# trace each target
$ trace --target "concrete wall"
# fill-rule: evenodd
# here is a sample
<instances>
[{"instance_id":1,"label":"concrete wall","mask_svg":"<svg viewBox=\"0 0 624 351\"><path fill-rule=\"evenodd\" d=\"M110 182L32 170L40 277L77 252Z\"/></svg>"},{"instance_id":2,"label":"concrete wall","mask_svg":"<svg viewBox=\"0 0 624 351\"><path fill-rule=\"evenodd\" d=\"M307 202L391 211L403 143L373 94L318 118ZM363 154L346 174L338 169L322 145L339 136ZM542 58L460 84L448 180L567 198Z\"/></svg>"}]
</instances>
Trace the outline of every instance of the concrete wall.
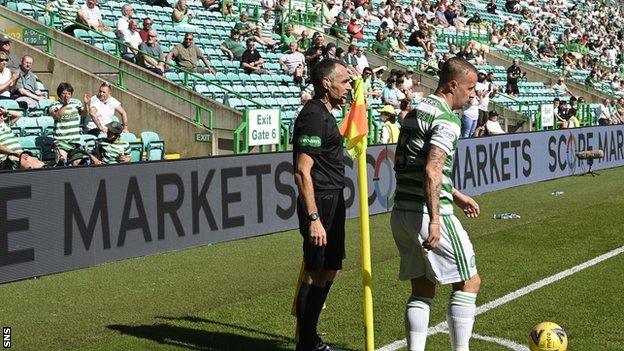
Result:
<instances>
[{"instance_id":1,"label":"concrete wall","mask_svg":"<svg viewBox=\"0 0 624 351\"><path fill-rule=\"evenodd\" d=\"M39 47L44 51L38 51L34 48L16 41L14 47L16 54L27 53L36 55L34 70L40 74L47 87L53 92L60 81L70 81L79 95L85 92L95 93L104 79L114 84L119 83L120 79L117 68L125 70L123 77L125 89L114 89L113 95L120 100L130 117L129 126L134 130L154 130L167 142L167 152L179 152L185 157L231 153L232 130L236 129L242 121L242 113L236 110L181 87L155 74L110 55L90 45L58 31L52 31L38 22L15 13L2 6L0 13L8 18L0 17L0 28L22 28L21 23L45 31L60 42L52 42L51 48L54 55L62 59L53 59L45 54L46 47ZM195 133L204 133L208 131L210 113L205 110L212 111L214 143L194 142ZM192 122L196 115L194 103L202 106L202 126L197 126ZM82 51L86 54L77 53L75 49ZM151 88L150 83L158 86ZM182 99L173 95L178 94Z\"/></svg>"}]
</instances>

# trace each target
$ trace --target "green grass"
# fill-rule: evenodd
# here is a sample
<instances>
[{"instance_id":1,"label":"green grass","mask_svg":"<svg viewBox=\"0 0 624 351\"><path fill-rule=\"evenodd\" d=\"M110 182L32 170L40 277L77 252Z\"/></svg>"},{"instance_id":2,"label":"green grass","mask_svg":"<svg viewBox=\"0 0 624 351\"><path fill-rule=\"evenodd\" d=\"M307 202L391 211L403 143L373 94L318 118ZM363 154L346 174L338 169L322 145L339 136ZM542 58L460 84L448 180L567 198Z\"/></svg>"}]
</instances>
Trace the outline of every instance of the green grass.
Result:
<instances>
[{"instance_id":1,"label":"green grass","mask_svg":"<svg viewBox=\"0 0 624 351\"><path fill-rule=\"evenodd\" d=\"M294 319L289 313L300 262L300 235L291 231L272 235L166 254L139 258L35 279L0 285L0 325L12 327L13 348L17 350L255 350L293 350ZM483 283L478 299L479 305L624 245L624 197L621 193L624 168L601 171L601 177L572 177L505 190L476 197L482 207L482 216L476 220L460 219L472 238ZM543 320L556 321L568 330L571 350L624 350L624 311L620 286L624 279L624 258L620 255L478 316L474 331L482 335L501 337L523 344L531 327ZM389 214L371 218L376 346L381 346L403 338L403 307L409 293L408 284L397 281L398 259L389 228ZM345 269L331 293L319 327L328 342L348 350L363 350L363 332L357 219L347 223L348 241ZM431 325L442 322L449 289L442 286L432 308ZM429 338L427 350L449 350L448 335L439 334ZM523 217L519 220L511 221L492 220L495 212L517 212ZM474 340L472 350L501 350L501 346ZM563 197L550 196L553 190L566 191Z\"/></svg>"}]
</instances>

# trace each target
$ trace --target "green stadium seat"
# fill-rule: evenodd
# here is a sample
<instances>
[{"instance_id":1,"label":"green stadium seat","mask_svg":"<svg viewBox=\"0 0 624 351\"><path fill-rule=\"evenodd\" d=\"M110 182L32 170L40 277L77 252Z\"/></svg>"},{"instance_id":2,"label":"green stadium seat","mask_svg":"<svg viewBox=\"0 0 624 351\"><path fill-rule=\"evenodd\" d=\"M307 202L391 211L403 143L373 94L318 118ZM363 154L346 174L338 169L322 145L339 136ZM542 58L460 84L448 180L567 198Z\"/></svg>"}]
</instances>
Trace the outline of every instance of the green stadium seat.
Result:
<instances>
[{"instance_id":1,"label":"green stadium seat","mask_svg":"<svg viewBox=\"0 0 624 351\"><path fill-rule=\"evenodd\" d=\"M31 152L34 156L40 159L42 158L42 149L38 146L36 144L36 140L37 136L31 135L32 136L27 136L19 137L18 139L23 150Z\"/></svg>"},{"instance_id":2,"label":"green stadium seat","mask_svg":"<svg viewBox=\"0 0 624 351\"><path fill-rule=\"evenodd\" d=\"M95 147L98 140L98 137L95 136L90 134L82 134L80 137L80 141L83 146L88 153L91 153Z\"/></svg>"},{"instance_id":3,"label":"green stadium seat","mask_svg":"<svg viewBox=\"0 0 624 351\"><path fill-rule=\"evenodd\" d=\"M157 133L149 131L145 131L140 133L141 139L146 156L146 161L159 160L164 159L165 149L165 141L161 140Z\"/></svg>"},{"instance_id":4,"label":"green stadium seat","mask_svg":"<svg viewBox=\"0 0 624 351\"><path fill-rule=\"evenodd\" d=\"M52 136L54 131L54 120L52 117L48 116L39 116L41 117L37 117L36 122L37 122L37 126L41 127L42 130L44 134L48 136Z\"/></svg>"},{"instance_id":5,"label":"green stadium seat","mask_svg":"<svg viewBox=\"0 0 624 351\"><path fill-rule=\"evenodd\" d=\"M37 119L29 117L23 117L18 119L14 125L15 127L19 127L21 131L20 135L24 137L29 136L38 136L43 134L43 128L37 125Z\"/></svg>"},{"instance_id":6,"label":"green stadium seat","mask_svg":"<svg viewBox=\"0 0 624 351\"><path fill-rule=\"evenodd\" d=\"M141 161L143 152L143 144L137 141L135 134L129 132L125 132L120 135L120 140L128 142L130 150L130 156L132 162L137 162Z\"/></svg>"}]
</instances>

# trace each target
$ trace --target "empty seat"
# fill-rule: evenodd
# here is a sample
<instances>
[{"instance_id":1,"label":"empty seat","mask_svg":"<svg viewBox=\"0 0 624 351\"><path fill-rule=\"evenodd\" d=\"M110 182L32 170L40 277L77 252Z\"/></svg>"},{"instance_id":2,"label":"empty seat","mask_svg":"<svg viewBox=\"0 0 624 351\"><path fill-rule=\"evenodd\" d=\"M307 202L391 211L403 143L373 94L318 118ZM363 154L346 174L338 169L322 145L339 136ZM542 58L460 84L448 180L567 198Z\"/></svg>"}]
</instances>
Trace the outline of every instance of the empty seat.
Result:
<instances>
[{"instance_id":1,"label":"empty seat","mask_svg":"<svg viewBox=\"0 0 624 351\"><path fill-rule=\"evenodd\" d=\"M128 142L130 150L130 156L132 162L137 162L141 161L143 152L143 144L140 142L138 142L136 137L133 133L125 132L120 135L120 139L123 141Z\"/></svg>"},{"instance_id":2,"label":"empty seat","mask_svg":"<svg viewBox=\"0 0 624 351\"><path fill-rule=\"evenodd\" d=\"M146 160L150 161L153 160L160 160L164 159L165 149L165 141L161 140L157 133L149 131L145 131L140 133L141 139L146 156Z\"/></svg>"}]
</instances>

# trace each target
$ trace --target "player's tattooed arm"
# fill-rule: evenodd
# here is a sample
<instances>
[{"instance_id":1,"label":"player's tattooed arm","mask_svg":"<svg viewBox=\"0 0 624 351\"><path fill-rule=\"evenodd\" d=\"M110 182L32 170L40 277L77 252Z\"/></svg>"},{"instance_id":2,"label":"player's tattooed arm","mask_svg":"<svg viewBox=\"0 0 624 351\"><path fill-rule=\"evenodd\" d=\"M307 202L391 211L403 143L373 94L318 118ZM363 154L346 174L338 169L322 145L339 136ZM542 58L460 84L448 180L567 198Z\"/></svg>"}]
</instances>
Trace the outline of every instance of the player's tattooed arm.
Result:
<instances>
[{"instance_id":1,"label":"player's tattooed arm","mask_svg":"<svg viewBox=\"0 0 624 351\"><path fill-rule=\"evenodd\" d=\"M442 174L447 154L440 148L432 145L430 148L425 168L424 187L424 193L427 207L431 221L439 221L439 201L441 189L442 178Z\"/></svg>"}]
</instances>

